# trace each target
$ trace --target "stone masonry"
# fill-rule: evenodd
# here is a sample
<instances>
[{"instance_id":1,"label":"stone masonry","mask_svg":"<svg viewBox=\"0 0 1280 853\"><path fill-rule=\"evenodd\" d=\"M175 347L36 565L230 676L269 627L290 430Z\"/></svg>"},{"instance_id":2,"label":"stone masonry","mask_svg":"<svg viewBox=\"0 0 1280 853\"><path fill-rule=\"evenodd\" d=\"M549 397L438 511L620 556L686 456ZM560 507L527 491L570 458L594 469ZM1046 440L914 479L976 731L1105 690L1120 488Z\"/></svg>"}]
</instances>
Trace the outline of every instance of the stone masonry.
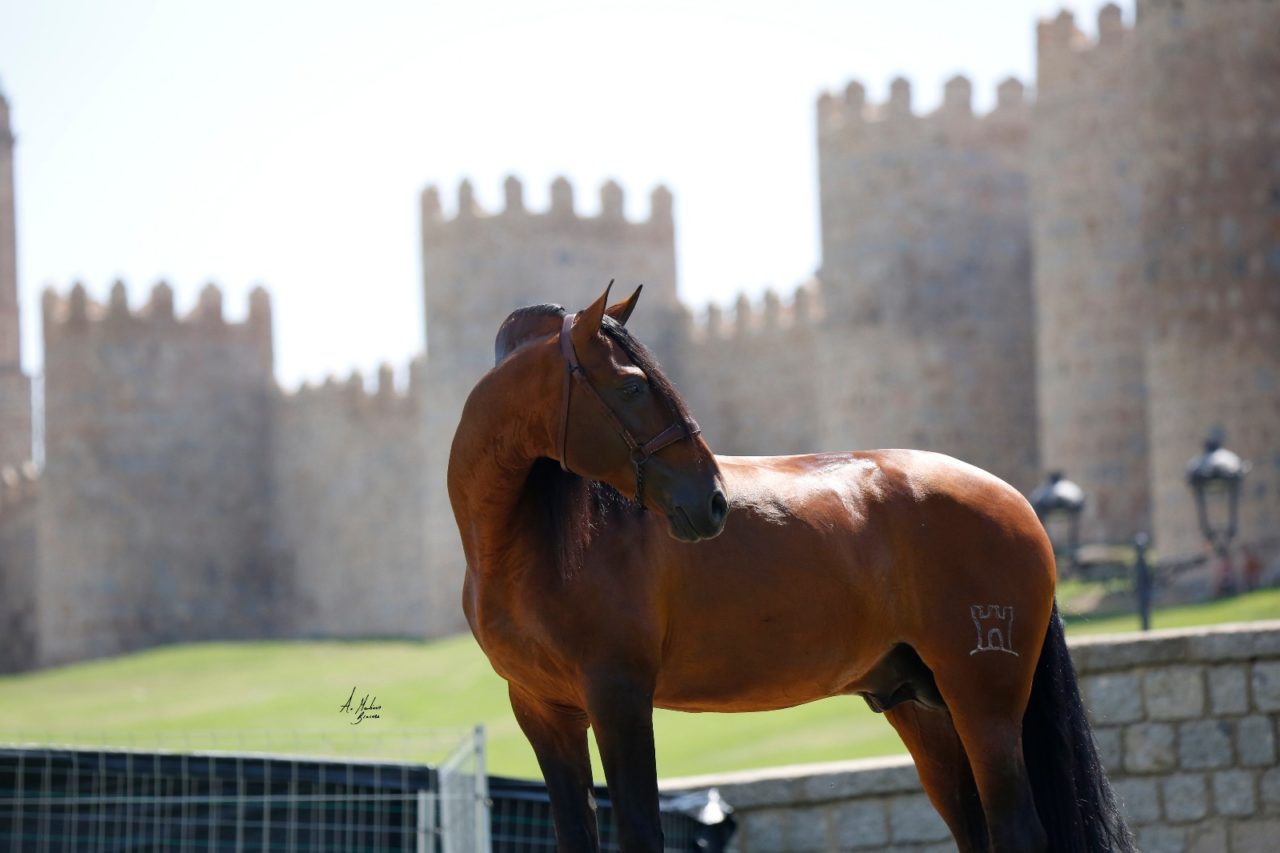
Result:
<instances>
[{"instance_id":1,"label":"stone masonry","mask_svg":"<svg viewBox=\"0 0 1280 853\"><path fill-rule=\"evenodd\" d=\"M1268 853L1280 831L1280 764L1277 751L1280 722L1280 622L1217 628L1159 632L1140 637L1099 637L1070 643L1100 754L1143 853ZM737 853L823 853L839 851L954 851L947 829L923 792L910 759L904 757L669 780L663 790L698 790L714 785L735 809L740 830L734 843Z\"/></svg>"}]
</instances>

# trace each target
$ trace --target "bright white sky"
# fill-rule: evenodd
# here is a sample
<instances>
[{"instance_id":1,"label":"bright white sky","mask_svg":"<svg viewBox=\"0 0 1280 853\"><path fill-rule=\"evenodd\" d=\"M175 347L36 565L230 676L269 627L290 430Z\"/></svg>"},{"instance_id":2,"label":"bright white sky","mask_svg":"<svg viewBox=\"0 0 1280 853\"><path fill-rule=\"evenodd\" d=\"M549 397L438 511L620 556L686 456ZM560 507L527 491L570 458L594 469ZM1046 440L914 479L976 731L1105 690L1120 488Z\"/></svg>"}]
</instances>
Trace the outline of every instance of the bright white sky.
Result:
<instances>
[{"instance_id":1,"label":"bright white sky","mask_svg":"<svg viewBox=\"0 0 1280 853\"><path fill-rule=\"evenodd\" d=\"M553 176L570 177L580 213L596 212L599 184L612 176L626 188L629 216L646 216L648 192L661 181L675 193L680 291L695 307L773 286L786 293L819 265L813 104L819 93L858 78L879 101L895 74L911 78L918 110L936 106L944 80L961 71L974 80L976 107L989 109L997 82L1009 74L1032 80L1035 20L1066 6L1091 33L1098 3L1051 0L862 0L575 2L397 2L64 0L0 0L0 85L10 98L16 135L20 288L28 369L40 366L39 291L49 283L63 291L79 279L100 299L117 277L125 280L135 307L162 276L174 286L183 312L208 280L223 286L228 316L243 316L248 289L262 282L274 295L278 375L286 385L388 361L400 365L423 346L417 201L422 186L439 184L449 213L460 178L470 176L482 205L496 210L506 174L523 177L528 205L542 209Z\"/></svg>"}]
</instances>

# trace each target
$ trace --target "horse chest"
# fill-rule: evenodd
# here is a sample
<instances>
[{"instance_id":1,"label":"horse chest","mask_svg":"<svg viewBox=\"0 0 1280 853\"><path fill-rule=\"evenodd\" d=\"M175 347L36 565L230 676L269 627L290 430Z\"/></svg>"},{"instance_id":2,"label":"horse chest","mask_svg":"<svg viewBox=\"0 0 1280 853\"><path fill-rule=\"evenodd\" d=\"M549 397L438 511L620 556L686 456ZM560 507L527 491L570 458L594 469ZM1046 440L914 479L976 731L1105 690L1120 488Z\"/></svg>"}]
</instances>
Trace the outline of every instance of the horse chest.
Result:
<instances>
[{"instance_id":1,"label":"horse chest","mask_svg":"<svg viewBox=\"0 0 1280 853\"><path fill-rule=\"evenodd\" d=\"M567 691L574 692L571 687L576 669L566 652L565 645L559 638L562 633L560 626L549 624L535 612L513 608L497 602L480 603L469 616L474 635L495 671L506 680L541 695L554 694L562 698Z\"/></svg>"}]
</instances>

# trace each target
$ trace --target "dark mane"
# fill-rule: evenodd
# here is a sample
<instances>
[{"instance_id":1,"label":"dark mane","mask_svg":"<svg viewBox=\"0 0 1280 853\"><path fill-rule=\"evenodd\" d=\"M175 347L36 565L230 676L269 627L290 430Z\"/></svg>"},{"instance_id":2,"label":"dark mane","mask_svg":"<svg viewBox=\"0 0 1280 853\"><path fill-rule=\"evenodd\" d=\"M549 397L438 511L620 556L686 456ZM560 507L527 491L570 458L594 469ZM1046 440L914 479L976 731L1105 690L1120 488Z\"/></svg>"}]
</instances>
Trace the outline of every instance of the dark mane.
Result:
<instances>
[{"instance_id":1,"label":"dark mane","mask_svg":"<svg viewBox=\"0 0 1280 853\"><path fill-rule=\"evenodd\" d=\"M605 483L587 480L575 474L563 471L555 459L543 458L534 463L527 481L526 494L536 505L535 512L541 513L548 542L563 575L570 576L580 570L584 551L610 518L639 517L644 510L642 506ZM602 333L623 351L633 364L646 374L651 390L673 415L687 421L692 420L686 404L667 378L653 354L623 326L606 315L602 324ZM502 324L495 340L495 363L500 362L533 337L536 331L546 329L546 318L562 318L566 312L563 307L550 303L517 308Z\"/></svg>"}]
</instances>

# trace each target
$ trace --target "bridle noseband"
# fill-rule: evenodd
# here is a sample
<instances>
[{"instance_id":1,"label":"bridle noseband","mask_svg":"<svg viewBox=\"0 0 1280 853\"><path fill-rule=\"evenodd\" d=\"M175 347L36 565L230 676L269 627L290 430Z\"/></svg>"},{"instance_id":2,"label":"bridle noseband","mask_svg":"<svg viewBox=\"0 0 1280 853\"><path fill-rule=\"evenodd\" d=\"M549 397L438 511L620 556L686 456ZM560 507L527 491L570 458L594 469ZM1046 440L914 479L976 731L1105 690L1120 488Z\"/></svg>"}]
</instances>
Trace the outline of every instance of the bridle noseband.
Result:
<instances>
[{"instance_id":1,"label":"bridle noseband","mask_svg":"<svg viewBox=\"0 0 1280 853\"><path fill-rule=\"evenodd\" d=\"M570 334L575 314L567 313L564 317L559 337L560 348L566 364L560 426L559 451L561 468L566 472L572 472L567 463L567 447L571 394L574 380L596 400L630 450L630 457L635 469L636 484L635 501L643 507L642 496L644 465L655 454L664 448L682 439L691 439L700 433L700 426L691 419L677 421L645 443L638 442L603 397L590 382L578 359Z\"/></svg>"}]
</instances>

